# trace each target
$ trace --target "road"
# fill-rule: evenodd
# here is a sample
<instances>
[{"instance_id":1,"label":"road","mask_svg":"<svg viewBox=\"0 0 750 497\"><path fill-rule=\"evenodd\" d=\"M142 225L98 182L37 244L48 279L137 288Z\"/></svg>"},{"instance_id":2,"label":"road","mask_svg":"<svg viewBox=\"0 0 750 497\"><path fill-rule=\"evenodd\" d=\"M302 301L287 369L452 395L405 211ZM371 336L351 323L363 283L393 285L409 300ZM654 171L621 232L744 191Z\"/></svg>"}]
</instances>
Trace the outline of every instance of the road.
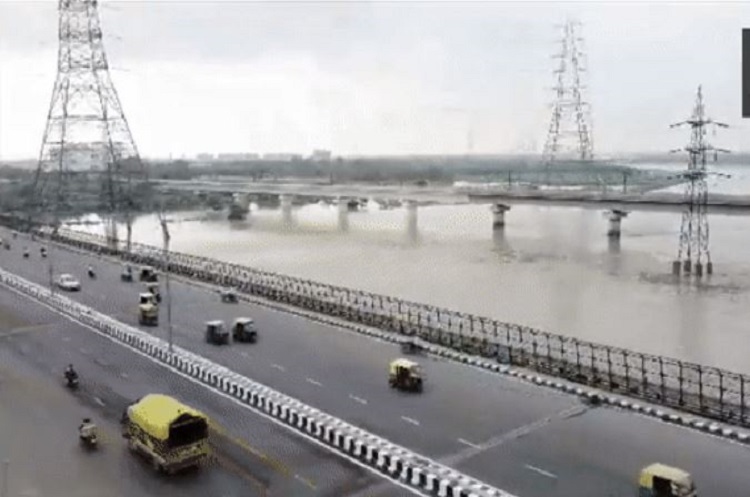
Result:
<instances>
[{"instance_id":1,"label":"road","mask_svg":"<svg viewBox=\"0 0 750 497\"><path fill-rule=\"evenodd\" d=\"M633 414L605 408L586 408L574 397L447 361L427 357L420 359L426 371L426 389L422 395L400 394L387 388L386 364L400 353L395 346L296 316L249 304L222 304L216 294L173 279L173 318L175 343L316 407L522 497L632 496L637 471L655 461L677 465L692 472L705 495L735 497L750 486L750 477L744 469L750 462L750 451L745 447ZM137 296L143 284L119 282L120 267L93 257L55 249L53 256L57 273L70 272L82 278L83 292L68 295L130 324L136 325ZM244 314L255 318L260 332L259 343L219 347L207 345L203 340L204 322L213 319L231 320ZM38 256L39 245L30 243L33 259L23 260L18 240L11 251L0 252L0 265L38 283L48 282L47 269ZM90 282L84 275L87 264L96 265L99 279ZM143 328L165 338L164 308L159 328Z\"/></svg>"},{"instance_id":2,"label":"road","mask_svg":"<svg viewBox=\"0 0 750 497\"><path fill-rule=\"evenodd\" d=\"M404 496L404 490L373 476L365 470L336 457L326 450L301 439L279 426L181 376L169 373L161 366L25 298L3 288L0 292L0 459L10 458L10 497L189 496L213 495L220 497L346 496L372 484L385 485L386 495L391 497ZM129 454L119 434L119 417L127 404L152 391L174 395L208 414L212 421L215 463L202 471L166 478L156 475L146 462ZM77 444L77 427L83 417L91 417L102 429L102 447L97 453L85 454ZM62 372L67 363L74 364L81 377L80 389L73 393L64 387Z\"/></svg>"}]
</instances>

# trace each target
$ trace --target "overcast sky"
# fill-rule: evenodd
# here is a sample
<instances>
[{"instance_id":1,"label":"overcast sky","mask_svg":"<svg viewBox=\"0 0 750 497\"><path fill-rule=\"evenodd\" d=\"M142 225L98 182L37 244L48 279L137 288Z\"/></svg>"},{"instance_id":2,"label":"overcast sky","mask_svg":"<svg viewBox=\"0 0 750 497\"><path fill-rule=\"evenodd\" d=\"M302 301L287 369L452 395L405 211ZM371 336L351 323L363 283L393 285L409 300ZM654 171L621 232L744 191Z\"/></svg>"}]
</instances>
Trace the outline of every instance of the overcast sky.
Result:
<instances>
[{"instance_id":1,"label":"overcast sky","mask_svg":"<svg viewBox=\"0 0 750 497\"><path fill-rule=\"evenodd\" d=\"M741 120L741 27L750 27L750 3L472 2L350 2L100 1L100 10L112 75L141 154L148 157L216 152L309 152L314 148L329 148L339 154L466 153L470 128L476 153L495 153L542 148L550 116L558 25L568 17L581 19L589 70L587 85L593 112L595 154L634 151L663 151L685 144L688 133L668 130L669 124L689 116L698 84L703 84L709 115L737 127L720 133L714 143L733 149L750 149L750 129ZM0 1L0 158L29 158L38 153L56 70L57 1Z\"/></svg>"}]
</instances>

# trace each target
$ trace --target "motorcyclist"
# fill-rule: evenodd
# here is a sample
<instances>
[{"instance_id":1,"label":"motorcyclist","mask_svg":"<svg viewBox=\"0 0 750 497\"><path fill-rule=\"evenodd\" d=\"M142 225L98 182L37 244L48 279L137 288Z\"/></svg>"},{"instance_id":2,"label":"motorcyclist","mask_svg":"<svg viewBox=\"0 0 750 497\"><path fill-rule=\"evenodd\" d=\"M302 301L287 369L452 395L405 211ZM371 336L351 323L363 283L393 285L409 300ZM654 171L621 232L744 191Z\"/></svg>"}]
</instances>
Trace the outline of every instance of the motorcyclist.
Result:
<instances>
[{"instance_id":1,"label":"motorcyclist","mask_svg":"<svg viewBox=\"0 0 750 497\"><path fill-rule=\"evenodd\" d=\"M73 381L78 379L78 375L76 371L74 369L72 364L69 364L66 369L64 374L66 379L69 383Z\"/></svg>"},{"instance_id":2,"label":"motorcyclist","mask_svg":"<svg viewBox=\"0 0 750 497\"><path fill-rule=\"evenodd\" d=\"M97 432L97 426L93 423L92 423L90 418L84 418L82 422L78 427L79 433L79 438L84 441L91 442L96 440Z\"/></svg>"},{"instance_id":3,"label":"motorcyclist","mask_svg":"<svg viewBox=\"0 0 750 497\"><path fill-rule=\"evenodd\" d=\"M41 247L40 249L40 253L42 257L46 257L47 253L46 247Z\"/></svg>"},{"instance_id":4,"label":"motorcyclist","mask_svg":"<svg viewBox=\"0 0 750 497\"><path fill-rule=\"evenodd\" d=\"M29 256L29 251L28 247L24 247L23 257L28 258Z\"/></svg>"},{"instance_id":5,"label":"motorcyclist","mask_svg":"<svg viewBox=\"0 0 750 497\"><path fill-rule=\"evenodd\" d=\"M93 267L90 264L88 267L88 273L89 277L93 278L95 275Z\"/></svg>"}]
</instances>

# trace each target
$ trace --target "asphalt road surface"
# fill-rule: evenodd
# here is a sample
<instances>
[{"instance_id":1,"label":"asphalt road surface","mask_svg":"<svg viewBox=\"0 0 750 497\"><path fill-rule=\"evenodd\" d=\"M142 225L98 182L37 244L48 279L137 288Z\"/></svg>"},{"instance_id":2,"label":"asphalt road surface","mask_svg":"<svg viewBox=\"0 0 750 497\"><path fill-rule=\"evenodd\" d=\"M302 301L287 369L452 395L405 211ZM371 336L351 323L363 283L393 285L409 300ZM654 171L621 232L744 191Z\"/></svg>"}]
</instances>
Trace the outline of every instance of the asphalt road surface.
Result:
<instances>
[{"instance_id":1,"label":"asphalt road surface","mask_svg":"<svg viewBox=\"0 0 750 497\"><path fill-rule=\"evenodd\" d=\"M9 459L9 497L194 496L238 497L289 496L345 496L372 485L384 486L386 496L404 496L407 492L299 437L227 399L178 375L84 327L70 321L16 293L0 288L0 460ZM206 468L170 478L156 475L146 461L129 454L119 431L119 418L127 404L148 393L165 393L179 398L209 415L214 429L212 435L215 457L212 464ZM87 454L78 444L76 428L83 417L91 417L102 430L100 450ZM65 387L63 371L68 363L73 363L81 378L80 388L74 392Z\"/></svg>"},{"instance_id":2,"label":"asphalt road surface","mask_svg":"<svg viewBox=\"0 0 750 497\"><path fill-rule=\"evenodd\" d=\"M744 469L750 462L750 451L744 446L626 412L605 408L586 408L574 397L437 358L420 357L426 374L426 390L420 395L400 393L387 388L387 363L401 354L396 346L274 310L250 304L221 304L218 294L172 279L174 343L307 403L522 497L632 497L638 471L654 461L678 466L692 472L703 494L713 497L737 497L750 488L750 477ZM71 273L81 279L83 291L69 296L132 325L137 325L137 298L144 284L119 282L121 267L107 261L62 250L54 250L55 274ZM223 319L227 324L240 315L255 318L260 336L258 344L235 344L219 347L204 343L205 320ZM0 266L38 283L46 284L49 279L46 261L39 258L39 244L18 239L10 251L0 251ZM159 328L141 328L166 339L166 311L162 305ZM88 264L95 265L99 278L90 281L84 273ZM20 248L25 242L33 252L30 259L22 259Z\"/></svg>"}]
</instances>

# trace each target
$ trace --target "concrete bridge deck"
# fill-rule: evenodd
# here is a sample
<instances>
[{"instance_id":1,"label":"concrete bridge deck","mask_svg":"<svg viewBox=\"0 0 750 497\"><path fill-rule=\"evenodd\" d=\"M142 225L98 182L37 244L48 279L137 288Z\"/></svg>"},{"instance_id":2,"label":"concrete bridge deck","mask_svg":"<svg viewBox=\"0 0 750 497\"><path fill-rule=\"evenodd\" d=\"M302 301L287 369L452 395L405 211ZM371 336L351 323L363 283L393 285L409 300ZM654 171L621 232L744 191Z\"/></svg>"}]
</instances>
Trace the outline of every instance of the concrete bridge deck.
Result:
<instances>
[{"instance_id":1,"label":"concrete bridge deck","mask_svg":"<svg viewBox=\"0 0 750 497\"><path fill-rule=\"evenodd\" d=\"M704 494L716 497L737 497L750 486L750 477L745 469L750 462L750 451L747 447L615 409L583 407L576 398L505 377L491 376L475 368L440 359L421 357L428 383L422 396L399 394L387 388L386 363L401 353L395 345L342 331L338 328L252 304L223 305L216 294L174 278L172 283L174 336L177 344L308 403L435 459L439 459L471 475L523 497L558 497L586 495L632 495L637 470L655 460L680 466L692 472ZM84 291L69 296L129 324L137 325L135 310L141 284L119 282L119 265L95 257L54 249L56 273L69 272L81 278ZM259 343L218 348L205 344L202 338L204 322L210 319L230 320L245 315L255 318L260 332ZM22 259L19 240L10 251L0 252L0 264L8 270L43 285L48 281L47 267L38 257L39 244L28 242L33 259ZM148 330L163 339L167 336L164 312L160 326ZM96 266L100 277L92 281L84 276L88 264Z\"/></svg>"},{"instance_id":2,"label":"concrete bridge deck","mask_svg":"<svg viewBox=\"0 0 750 497\"><path fill-rule=\"evenodd\" d=\"M640 194L612 192L605 193L586 191L566 191L532 190L515 191L511 190L483 191L476 190L466 193L470 202L485 204L530 204L575 207L603 210L646 211L682 211L686 205L685 199L682 193L653 192ZM750 195L737 195L715 194L709 193L708 198L709 212L727 215L750 215Z\"/></svg>"},{"instance_id":3,"label":"concrete bridge deck","mask_svg":"<svg viewBox=\"0 0 750 497\"><path fill-rule=\"evenodd\" d=\"M397 185L340 184L274 183L265 183L217 181L180 181L162 180L156 182L157 188L162 190L195 191L229 194L244 193L250 195L288 195L310 199L323 199L332 200L340 198L373 198L381 200L397 201L410 200L422 205L435 204L465 204L469 202L466 195L455 192L452 185L428 186L421 187L414 185L403 186Z\"/></svg>"}]
</instances>

